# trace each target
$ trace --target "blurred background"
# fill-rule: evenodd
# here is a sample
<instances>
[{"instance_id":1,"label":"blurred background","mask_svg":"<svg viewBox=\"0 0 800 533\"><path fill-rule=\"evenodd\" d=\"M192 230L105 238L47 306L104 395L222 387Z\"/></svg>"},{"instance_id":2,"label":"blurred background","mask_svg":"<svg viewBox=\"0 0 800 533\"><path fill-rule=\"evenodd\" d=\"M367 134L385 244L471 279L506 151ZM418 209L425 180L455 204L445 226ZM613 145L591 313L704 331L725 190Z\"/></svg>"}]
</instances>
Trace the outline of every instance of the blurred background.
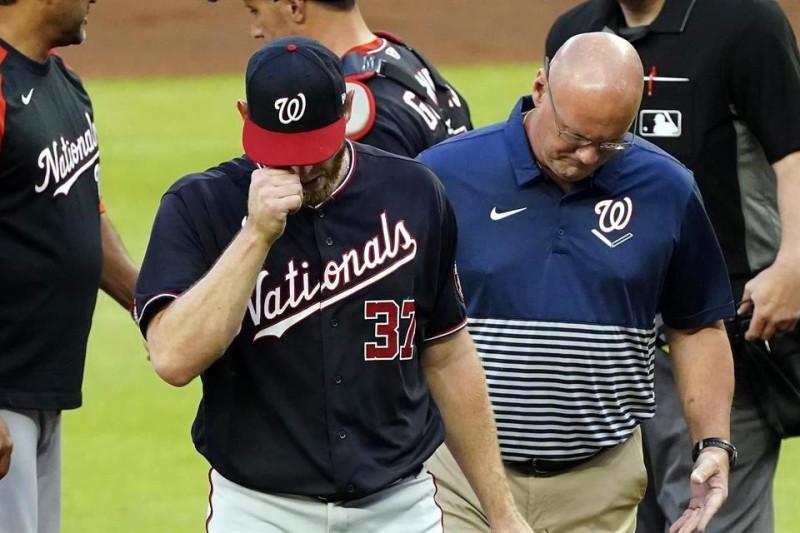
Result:
<instances>
[{"instance_id":1,"label":"blurred background","mask_svg":"<svg viewBox=\"0 0 800 533\"><path fill-rule=\"evenodd\" d=\"M202 170L241 153L241 120L235 108L235 99L244 97L243 70L258 43L249 37L249 15L240 0L221 0L215 5L202 0L100 0L91 7L87 40L82 46L63 49L61 53L82 76L93 99L101 149L102 188L108 212L135 260L141 262L159 199L171 183L187 173ZM64 532L171 532L203 530L208 496L208 465L192 446L189 431L201 392L199 381L177 390L160 381L149 366L141 337L126 312L102 294L98 301L87 359L83 409L67 412L64 419ZM469 102L476 127L505 119L519 96L527 92L543 57L546 32L557 15L580 2L572 0L360 0L359 4L370 26L400 35L436 63ZM775 487L778 532L800 533L800 439L785 441ZM796 32L800 27L800 0L781 0Z\"/></svg>"},{"instance_id":2,"label":"blurred background","mask_svg":"<svg viewBox=\"0 0 800 533\"><path fill-rule=\"evenodd\" d=\"M242 70L250 53L257 47L255 41L249 37L248 25L250 16L240 0L219 0L215 5L202 0L100 0L92 8L87 46L75 47L64 54L82 74L94 76L114 76L228 73ZM456 64L543 61L545 36L552 23L559 14L581 2L577 0L361 0L358 5L371 27L399 35L421 51L436 64ZM800 27L800 0L779 0L796 33Z\"/></svg>"}]
</instances>

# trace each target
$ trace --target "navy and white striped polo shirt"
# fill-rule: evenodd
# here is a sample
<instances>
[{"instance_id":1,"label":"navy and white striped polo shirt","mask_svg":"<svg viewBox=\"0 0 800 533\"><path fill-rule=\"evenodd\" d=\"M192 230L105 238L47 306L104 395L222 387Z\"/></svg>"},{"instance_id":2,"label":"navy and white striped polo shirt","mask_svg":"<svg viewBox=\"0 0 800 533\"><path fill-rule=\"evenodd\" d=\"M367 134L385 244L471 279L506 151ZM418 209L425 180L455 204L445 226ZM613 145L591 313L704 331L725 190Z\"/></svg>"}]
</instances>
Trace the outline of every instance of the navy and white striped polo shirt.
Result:
<instances>
[{"instance_id":1,"label":"navy and white striped polo shirt","mask_svg":"<svg viewBox=\"0 0 800 533\"><path fill-rule=\"evenodd\" d=\"M534 157L523 128L522 114L533 106L529 96L519 101L507 122L483 128L445 142L422 153L418 158L432 169L443 182L457 214L459 230L458 268L467 302L470 329L486 370L504 460L519 460L536 457L558 460L579 459L626 440L640 423L654 415L653 361L656 332L653 320L660 311L667 326L678 329L693 329L733 315L734 306L724 261L691 173L671 156L643 140L613 158L566 194L543 174Z\"/></svg>"}]
</instances>

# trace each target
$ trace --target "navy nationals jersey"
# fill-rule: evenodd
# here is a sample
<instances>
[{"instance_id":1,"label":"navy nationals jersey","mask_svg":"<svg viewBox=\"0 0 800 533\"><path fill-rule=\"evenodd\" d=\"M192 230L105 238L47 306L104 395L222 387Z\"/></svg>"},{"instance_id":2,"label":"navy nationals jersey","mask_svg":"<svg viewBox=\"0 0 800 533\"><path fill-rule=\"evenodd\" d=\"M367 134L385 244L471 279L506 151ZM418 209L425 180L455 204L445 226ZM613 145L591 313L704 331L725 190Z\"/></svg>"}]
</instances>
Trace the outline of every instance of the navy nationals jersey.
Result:
<instances>
[{"instance_id":1,"label":"navy nationals jersey","mask_svg":"<svg viewBox=\"0 0 800 533\"><path fill-rule=\"evenodd\" d=\"M443 424L425 383L419 353L425 342L450 334L465 326L465 310L457 289L454 266L456 227L454 214L437 179L426 167L416 162L348 141L352 166L330 200L314 208L306 207L288 217L285 232L271 249L256 284L239 333L222 357L202 374L203 396L191 434L198 451L226 478L255 490L320 496L331 499L349 499L369 494L417 471L443 440ZM248 158L240 158L178 181L163 197L138 282L137 310L144 335L151 317L204 276L240 230L246 217L250 176L255 167Z\"/></svg>"},{"instance_id":2,"label":"navy nationals jersey","mask_svg":"<svg viewBox=\"0 0 800 533\"><path fill-rule=\"evenodd\" d=\"M350 50L342 59L348 89L355 92L352 115L347 127L348 138L397 154L413 157L425 149L453 136L473 129L468 106L463 98L424 57L396 37L385 33L377 33L378 37L375 41Z\"/></svg>"},{"instance_id":3,"label":"navy nationals jersey","mask_svg":"<svg viewBox=\"0 0 800 533\"><path fill-rule=\"evenodd\" d=\"M43 65L26 57L0 40L0 247L0 408L35 409L66 409L81 405L81 387L86 345L101 272L101 254L98 183L99 155L91 102L77 75L68 69L61 58L51 55Z\"/></svg>"}]
</instances>

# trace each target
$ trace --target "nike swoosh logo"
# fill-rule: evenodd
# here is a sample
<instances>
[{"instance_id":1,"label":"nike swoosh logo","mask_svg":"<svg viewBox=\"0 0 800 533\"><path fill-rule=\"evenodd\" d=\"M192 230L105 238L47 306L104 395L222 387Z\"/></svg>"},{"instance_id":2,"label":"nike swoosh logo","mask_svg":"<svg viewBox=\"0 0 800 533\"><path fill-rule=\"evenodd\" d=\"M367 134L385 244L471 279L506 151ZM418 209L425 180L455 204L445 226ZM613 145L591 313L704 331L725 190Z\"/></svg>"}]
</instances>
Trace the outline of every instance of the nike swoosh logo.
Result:
<instances>
[{"instance_id":1,"label":"nike swoosh logo","mask_svg":"<svg viewBox=\"0 0 800 533\"><path fill-rule=\"evenodd\" d=\"M21 98L24 105L26 106L30 103L34 91L33 87L28 93L27 95L22 95Z\"/></svg>"},{"instance_id":2,"label":"nike swoosh logo","mask_svg":"<svg viewBox=\"0 0 800 533\"><path fill-rule=\"evenodd\" d=\"M522 212L528 209L525 207L509 211L502 212L498 212L496 207L494 207L490 214L490 218L494 221L498 221L514 215Z\"/></svg>"}]
</instances>

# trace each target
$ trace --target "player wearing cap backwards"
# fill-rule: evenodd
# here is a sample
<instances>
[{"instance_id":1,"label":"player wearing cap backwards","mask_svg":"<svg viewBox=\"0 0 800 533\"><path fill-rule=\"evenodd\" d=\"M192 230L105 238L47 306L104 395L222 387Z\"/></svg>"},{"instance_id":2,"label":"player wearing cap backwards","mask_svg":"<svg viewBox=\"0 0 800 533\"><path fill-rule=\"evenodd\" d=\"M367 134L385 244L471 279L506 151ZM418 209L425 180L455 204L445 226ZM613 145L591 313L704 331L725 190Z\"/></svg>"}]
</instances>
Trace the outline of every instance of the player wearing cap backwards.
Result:
<instances>
[{"instance_id":1,"label":"player wearing cap backwards","mask_svg":"<svg viewBox=\"0 0 800 533\"><path fill-rule=\"evenodd\" d=\"M345 140L345 125L353 106L337 56L315 41L296 36L266 45L249 60L246 77L247 102L238 103L244 122L243 144L247 155L178 181L163 196L137 287L138 316L156 372L171 385L182 386L200 375L204 393L191 434L197 449L211 463L208 531L442 531L441 512L434 499L436 486L423 464L445 437L498 531L529 531L514 506L504 477L482 369L465 326L465 312L454 267L456 228L453 212L435 175L420 163Z\"/></svg>"},{"instance_id":2,"label":"player wearing cap backwards","mask_svg":"<svg viewBox=\"0 0 800 533\"><path fill-rule=\"evenodd\" d=\"M132 303L137 271L99 202L100 155L92 103L80 79L51 49L84 42L90 0L0 0L0 478L8 469L8 473L0 482L0 531L18 533L60 531L61 483L61 411L79 407L87 342L99 286L127 309Z\"/></svg>"},{"instance_id":3,"label":"player wearing cap backwards","mask_svg":"<svg viewBox=\"0 0 800 533\"><path fill-rule=\"evenodd\" d=\"M398 154L412 157L445 139L473 129L466 101L422 55L395 36L370 30L354 0L244 0L244 4L253 16L251 28L253 37L267 40L295 35L306 36L317 40L341 57L349 91L354 93L351 117L347 125L348 138Z\"/></svg>"}]
</instances>

